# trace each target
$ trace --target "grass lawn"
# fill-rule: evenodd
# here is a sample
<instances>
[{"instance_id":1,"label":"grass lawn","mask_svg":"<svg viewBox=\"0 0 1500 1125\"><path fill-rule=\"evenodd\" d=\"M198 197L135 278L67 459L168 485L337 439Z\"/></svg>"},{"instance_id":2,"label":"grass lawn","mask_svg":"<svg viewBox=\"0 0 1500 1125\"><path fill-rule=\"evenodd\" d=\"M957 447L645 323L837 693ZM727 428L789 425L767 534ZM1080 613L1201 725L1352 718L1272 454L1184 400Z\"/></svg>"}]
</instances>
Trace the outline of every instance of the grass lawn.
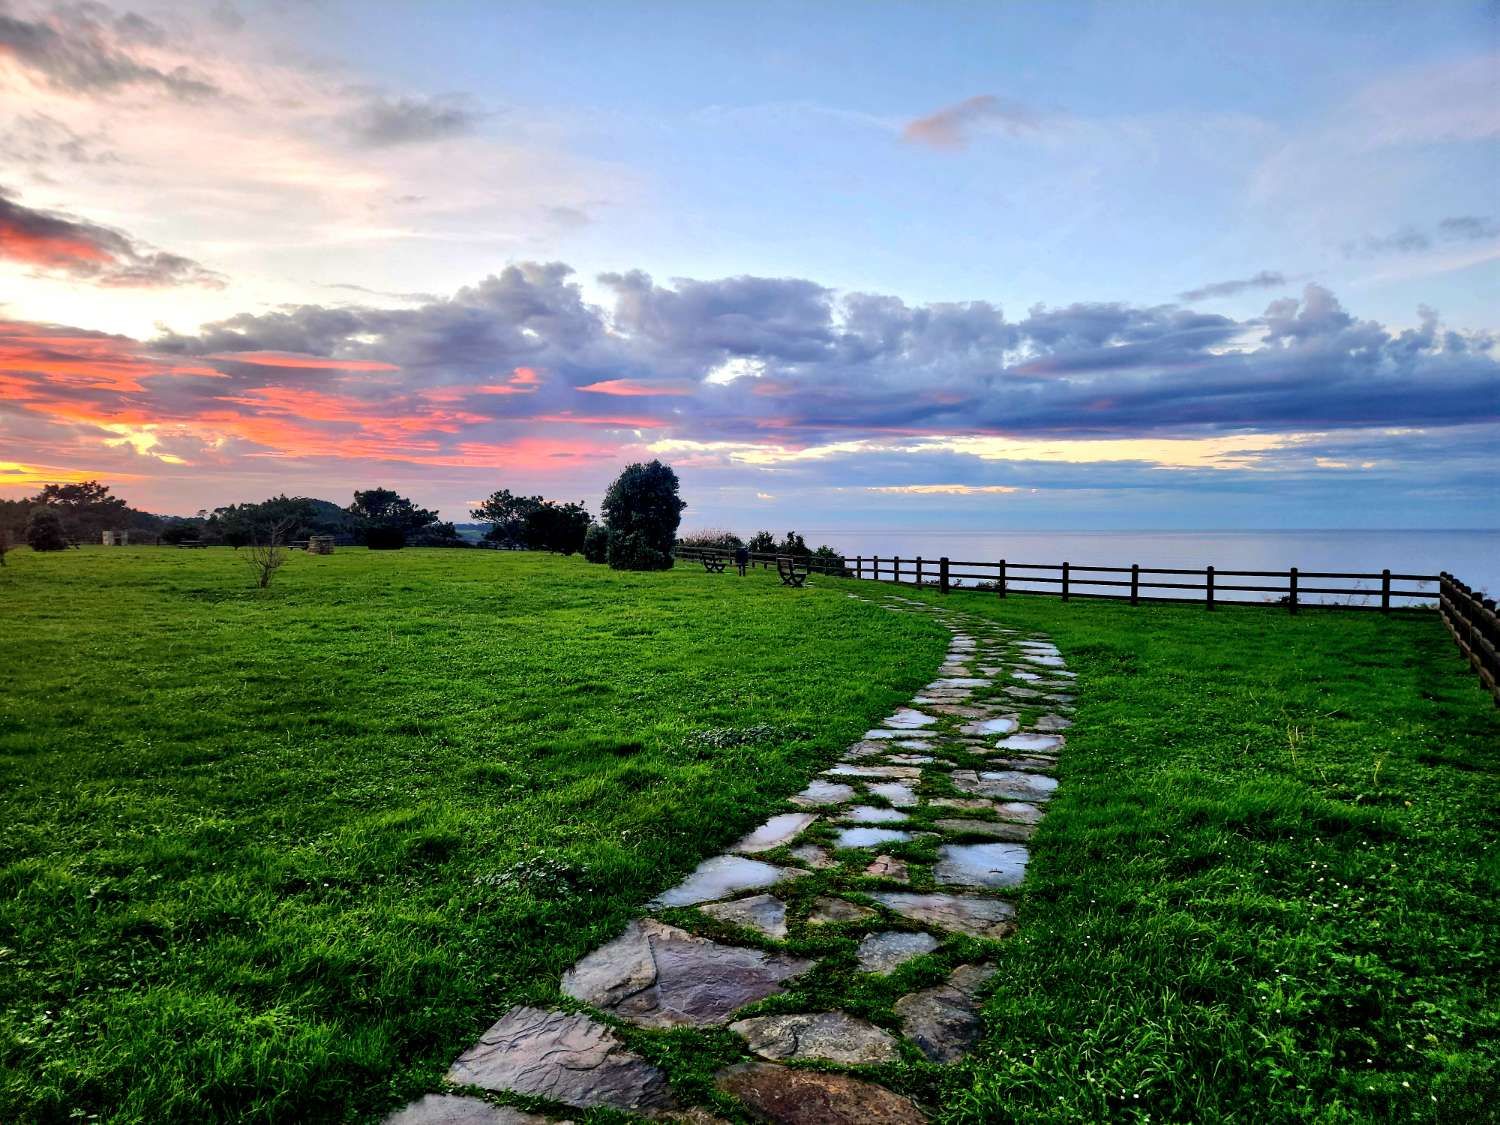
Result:
<instances>
[{"instance_id":1,"label":"grass lawn","mask_svg":"<svg viewBox=\"0 0 1500 1125\"><path fill-rule=\"evenodd\" d=\"M870 723L930 678L947 636L926 618L885 613L843 595L872 586L825 580L793 593L762 572L745 581L689 570L625 577L574 559L453 550L299 556L262 592L229 550L95 549L44 557L17 550L0 574L6 642L0 681L0 1122L366 1121L419 1092L510 1003L555 1003L561 970L620 930L647 898L759 820ZM1079 710L1021 901L1021 933L999 947L1000 981L979 1052L956 1068L902 1065L892 1079L953 1122L1479 1122L1497 1119L1500 941L1496 758L1500 721L1434 617L1114 605L956 592L944 603L1050 633L1079 675ZM691 1088L726 1057L724 1037L641 1033L642 1048Z\"/></svg>"}]
</instances>

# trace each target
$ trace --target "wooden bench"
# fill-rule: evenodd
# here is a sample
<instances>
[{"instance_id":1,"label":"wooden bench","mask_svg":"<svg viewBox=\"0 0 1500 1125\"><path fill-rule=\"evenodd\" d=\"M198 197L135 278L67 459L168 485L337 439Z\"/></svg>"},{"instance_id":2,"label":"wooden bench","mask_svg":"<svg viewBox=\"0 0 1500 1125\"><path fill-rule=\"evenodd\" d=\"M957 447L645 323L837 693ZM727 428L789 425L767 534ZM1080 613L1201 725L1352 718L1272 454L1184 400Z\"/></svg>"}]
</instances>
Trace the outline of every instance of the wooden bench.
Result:
<instances>
[{"instance_id":1,"label":"wooden bench","mask_svg":"<svg viewBox=\"0 0 1500 1125\"><path fill-rule=\"evenodd\" d=\"M727 556L705 552L699 557L706 571L713 573L722 573L726 568L728 560Z\"/></svg>"},{"instance_id":2,"label":"wooden bench","mask_svg":"<svg viewBox=\"0 0 1500 1125\"><path fill-rule=\"evenodd\" d=\"M777 571L783 585L798 588L802 587L808 576L806 562L802 561L802 570L798 570L799 559L792 556L777 556L776 561Z\"/></svg>"}]
</instances>

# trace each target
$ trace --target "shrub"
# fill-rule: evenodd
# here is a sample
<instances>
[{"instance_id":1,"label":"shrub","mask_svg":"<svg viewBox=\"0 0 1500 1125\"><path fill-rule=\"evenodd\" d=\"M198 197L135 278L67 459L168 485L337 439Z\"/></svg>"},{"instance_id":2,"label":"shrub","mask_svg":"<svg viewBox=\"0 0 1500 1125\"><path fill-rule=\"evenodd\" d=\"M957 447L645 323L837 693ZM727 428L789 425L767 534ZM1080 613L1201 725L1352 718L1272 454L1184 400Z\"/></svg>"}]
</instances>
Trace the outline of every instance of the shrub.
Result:
<instances>
[{"instance_id":1,"label":"shrub","mask_svg":"<svg viewBox=\"0 0 1500 1125\"><path fill-rule=\"evenodd\" d=\"M743 540L737 535L724 529L705 529L684 535L679 541L680 545L688 547L709 548L732 551L745 545Z\"/></svg>"},{"instance_id":2,"label":"shrub","mask_svg":"<svg viewBox=\"0 0 1500 1125\"><path fill-rule=\"evenodd\" d=\"M607 562L612 569L645 571L670 569L674 563L670 552L659 549L645 534L637 532L619 533L611 531L608 536Z\"/></svg>"},{"instance_id":3,"label":"shrub","mask_svg":"<svg viewBox=\"0 0 1500 1125\"><path fill-rule=\"evenodd\" d=\"M582 553L585 560L591 563L607 563L609 536L608 531L600 524L591 524L587 529L582 546Z\"/></svg>"},{"instance_id":4,"label":"shrub","mask_svg":"<svg viewBox=\"0 0 1500 1125\"><path fill-rule=\"evenodd\" d=\"M685 504L678 495L679 483L675 471L657 460L629 465L611 485L603 501L604 522L610 533L609 566L618 569L665 569L671 566L671 553Z\"/></svg>"},{"instance_id":5,"label":"shrub","mask_svg":"<svg viewBox=\"0 0 1500 1125\"><path fill-rule=\"evenodd\" d=\"M26 531L27 543L36 551L60 551L66 549L68 544L59 514L50 508L36 508L30 517Z\"/></svg>"},{"instance_id":6,"label":"shrub","mask_svg":"<svg viewBox=\"0 0 1500 1125\"><path fill-rule=\"evenodd\" d=\"M397 550L403 548L406 543L406 533L401 527L390 527L374 526L366 529L365 538L367 547L372 550Z\"/></svg>"},{"instance_id":7,"label":"shrub","mask_svg":"<svg viewBox=\"0 0 1500 1125\"><path fill-rule=\"evenodd\" d=\"M777 546L774 536L768 531L761 530L754 534L748 542L748 549L753 553L771 553L775 551Z\"/></svg>"}]
</instances>

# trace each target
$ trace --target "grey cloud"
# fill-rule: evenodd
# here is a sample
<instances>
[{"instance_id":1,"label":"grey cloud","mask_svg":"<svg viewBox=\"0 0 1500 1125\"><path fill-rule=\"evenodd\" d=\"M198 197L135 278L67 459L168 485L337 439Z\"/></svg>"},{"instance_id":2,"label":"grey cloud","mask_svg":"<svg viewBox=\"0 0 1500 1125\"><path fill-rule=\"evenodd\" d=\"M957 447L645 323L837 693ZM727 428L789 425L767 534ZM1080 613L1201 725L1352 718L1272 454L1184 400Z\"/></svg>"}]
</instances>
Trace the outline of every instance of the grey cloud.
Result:
<instances>
[{"instance_id":1,"label":"grey cloud","mask_svg":"<svg viewBox=\"0 0 1500 1125\"><path fill-rule=\"evenodd\" d=\"M223 286L223 278L188 258L142 245L121 232L68 215L28 208L0 188L0 256L45 272L59 273L106 287L161 287L195 285L217 288Z\"/></svg>"},{"instance_id":2,"label":"grey cloud","mask_svg":"<svg viewBox=\"0 0 1500 1125\"><path fill-rule=\"evenodd\" d=\"M463 98L456 96L429 98L406 96L395 98L376 96L367 101L347 119L346 124L354 140L363 146L376 148L432 141L471 132L483 116Z\"/></svg>"},{"instance_id":3,"label":"grey cloud","mask_svg":"<svg viewBox=\"0 0 1500 1125\"><path fill-rule=\"evenodd\" d=\"M1408 226L1385 236L1368 236L1359 241L1346 242L1343 246L1345 257L1352 257L1425 252L1442 243L1483 241L1500 236L1500 224L1487 217L1467 215L1448 217L1440 220L1431 232Z\"/></svg>"},{"instance_id":4,"label":"grey cloud","mask_svg":"<svg viewBox=\"0 0 1500 1125\"><path fill-rule=\"evenodd\" d=\"M1439 232L1443 237L1456 240L1479 241L1500 236L1500 224L1491 219L1477 216L1456 216L1443 219L1438 224Z\"/></svg>"},{"instance_id":5,"label":"grey cloud","mask_svg":"<svg viewBox=\"0 0 1500 1125\"><path fill-rule=\"evenodd\" d=\"M1281 272L1262 270L1249 277L1210 283L1179 293L1179 300L1192 301L1232 296L1251 290L1278 287L1286 284L1287 279Z\"/></svg>"},{"instance_id":6,"label":"grey cloud","mask_svg":"<svg viewBox=\"0 0 1500 1125\"><path fill-rule=\"evenodd\" d=\"M219 95L219 90L211 81L183 66L163 69L134 57L133 48L161 46L166 35L158 25L134 13L115 15L98 3L58 4L46 17L32 21L0 12L0 55L8 54L17 64L57 88L80 93L106 93L128 87L151 86L183 100L198 101Z\"/></svg>"}]
</instances>

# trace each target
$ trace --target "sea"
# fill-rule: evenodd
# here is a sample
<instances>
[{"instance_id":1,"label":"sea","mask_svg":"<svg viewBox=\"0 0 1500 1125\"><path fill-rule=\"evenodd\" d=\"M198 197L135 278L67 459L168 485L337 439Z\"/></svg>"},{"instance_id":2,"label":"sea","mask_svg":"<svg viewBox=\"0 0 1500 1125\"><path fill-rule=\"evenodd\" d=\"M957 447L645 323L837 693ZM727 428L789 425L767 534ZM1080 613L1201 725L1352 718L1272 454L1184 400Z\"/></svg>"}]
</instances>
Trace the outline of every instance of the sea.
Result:
<instances>
[{"instance_id":1,"label":"sea","mask_svg":"<svg viewBox=\"0 0 1500 1125\"><path fill-rule=\"evenodd\" d=\"M1500 530L1072 531L877 530L813 529L802 532L810 546L827 543L843 554L959 559L972 561L1007 560L1007 564L1068 562L1074 566L1130 566L1201 569L1211 564L1218 570L1273 571L1378 572L1386 568L1397 574L1432 574L1445 571L1493 597L1500 592ZM1203 597L1202 592L1151 591L1156 596ZM1271 594L1225 595L1246 600L1268 600ZM1309 583L1355 587L1355 582ZM1378 593L1378 579L1363 586ZM1415 588L1436 590L1431 584ZM1024 572L1010 571L1011 579ZM1403 581L1397 588L1414 586Z\"/></svg>"}]
</instances>

